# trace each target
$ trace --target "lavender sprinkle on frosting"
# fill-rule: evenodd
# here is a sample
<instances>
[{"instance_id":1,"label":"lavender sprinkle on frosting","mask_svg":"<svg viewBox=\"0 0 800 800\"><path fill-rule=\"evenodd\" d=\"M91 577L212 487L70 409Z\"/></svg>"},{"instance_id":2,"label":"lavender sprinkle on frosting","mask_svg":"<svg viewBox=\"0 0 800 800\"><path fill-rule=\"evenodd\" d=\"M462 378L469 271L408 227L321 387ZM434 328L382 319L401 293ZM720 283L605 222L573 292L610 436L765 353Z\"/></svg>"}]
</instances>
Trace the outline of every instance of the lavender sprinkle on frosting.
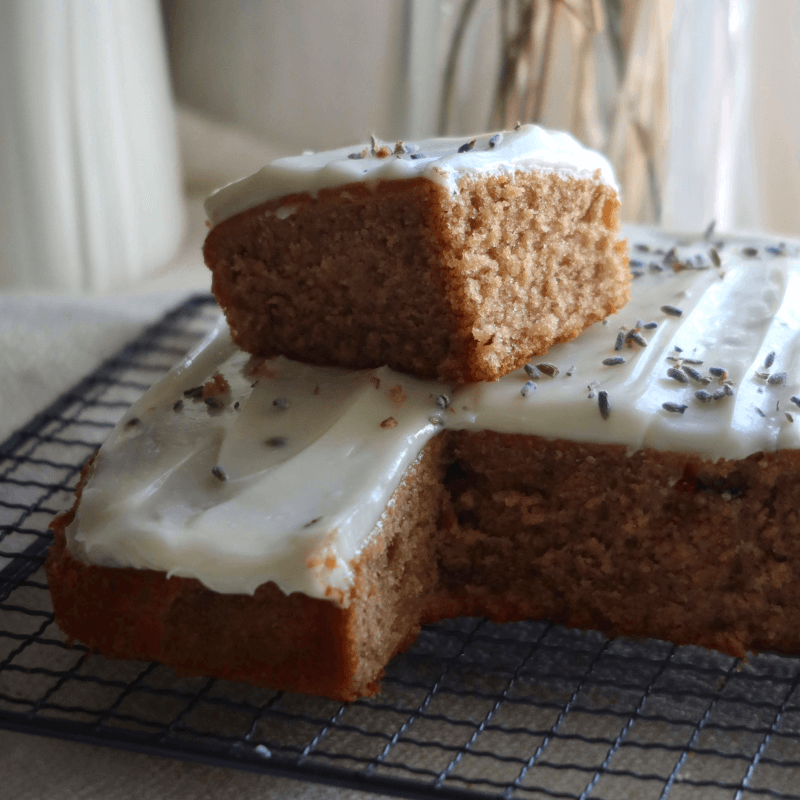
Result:
<instances>
[{"instance_id":1,"label":"lavender sprinkle on frosting","mask_svg":"<svg viewBox=\"0 0 800 800\"><path fill-rule=\"evenodd\" d=\"M598 393L598 403L600 412L603 419L607 420L609 417L611 409L607 391L601 389Z\"/></svg>"},{"instance_id":2,"label":"lavender sprinkle on frosting","mask_svg":"<svg viewBox=\"0 0 800 800\"><path fill-rule=\"evenodd\" d=\"M772 386L783 385L787 382L788 377L786 372L778 372L770 375L768 379L767 378L767 383Z\"/></svg>"},{"instance_id":3,"label":"lavender sprinkle on frosting","mask_svg":"<svg viewBox=\"0 0 800 800\"><path fill-rule=\"evenodd\" d=\"M681 383L688 383L688 379L686 375L675 367L667 369L667 375L677 381Z\"/></svg>"}]
</instances>

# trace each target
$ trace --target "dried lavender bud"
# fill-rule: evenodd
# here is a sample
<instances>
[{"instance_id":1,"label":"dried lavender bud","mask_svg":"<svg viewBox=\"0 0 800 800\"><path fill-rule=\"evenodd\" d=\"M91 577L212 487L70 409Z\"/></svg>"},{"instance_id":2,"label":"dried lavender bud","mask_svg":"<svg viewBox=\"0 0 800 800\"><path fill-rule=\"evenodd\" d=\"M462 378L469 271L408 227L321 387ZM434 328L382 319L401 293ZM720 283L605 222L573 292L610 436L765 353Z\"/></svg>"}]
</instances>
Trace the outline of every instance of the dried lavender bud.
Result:
<instances>
[{"instance_id":1,"label":"dried lavender bud","mask_svg":"<svg viewBox=\"0 0 800 800\"><path fill-rule=\"evenodd\" d=\"M536 389L536 384L532 381L528 381L521 387L520 393L523 397L527 397L531 395Z\"/></svg>"},{"instance_id":2,"label":"dried lavender bud","mask_svg":"<svg viewBox=\"0 0 800 800\"><path fill-rule=\"evenodd\" d=\"M602 361L603 365L609 366L613 366L625 363L624 357L620 356L615 356L613 357L608 357Z\"/></svg>"},{"instance_id":3,"label":"dried lavender bud","mask_svg":"<svg viewBox=\"0 0 800 800\"><path fill-rule=\"evenodd\" d=\"M598 402L600 413L604 420L608 420L611 409L607 391L601 389L598 393Z\"/></svg>"},{"instance_id":4,"label":"dried lavender bud","mask_svg":"<svg viewBox=\"0 0 800 800\"><path fill-rule=\"evenodd\" d=\"M786 372L778 372L773 374L767 379L767 383L774 386L777 385L784 385L786 382L788 377Z\"/></svg>"},{"instance_id":5,"label":"dried lavender bud","mask_svg":"<svg viewBox=\"0 0 800 800\"><path fill-rule=\"evenodd\" d=\"M274 436L276 437L271 437L265 440L265 444L269 447L282 447L286 446L287 442L287 438L282 436Z\"/></svg>"},{"instance_id":6,"label":"dried lavender bud","mask_svg":"<svg viewBox=\"0 0 800 800\"><path fill-rule=\"evenodd\" d=\"M278 397L273 400L272 405L276 408L281 411L289 409L289 402L286 398L282 397Z\"/></svg>"},{"instance_id":7,"label":"dried lavender bud","mask_svg":"<svg viewBox=\"0 0 800 800\"><path fill-rule=\"evenodd\" d=\"M458 148L458 153L463 153L471 151L475 146L477 140L474 139L464 144Z\"/></svg>"},{"instance_id":8,"label":"dried lavender bud","mask_svg":"<svg viewBox=\"0 0 800 800\"><path fill-rule=\"evenodd\" d=\"M667 371L667 375L677 381L681 383L688 383L688 379L686 375L682 372L676 368L669 368Z\"/></svg>"},{"instance_id":9,"label":"dried lavender bud","mask_svg":"<svg viewBox=\"0 0 800 800\"><path fill-rule=\"evenodd\" d=\"M700 390L696 391L695 396L700 402L705 403L711 402L713 398L713 395L705 390Z\"/></svg>"},{"instance_id":10,"label":"dried lavender bud","mask_svg":"<svg viewBox=\"0 0 800 800\"><path fill-rule=\"evenodd\" d=\"M220 481L223 482L227 480L227 476L220 466L214 466L211 471L212 475Z\"/></svg>"},{"instance_id":11,"label":"dried lavender bud","mask_svg":"<svg viewBox=\"0 0 800 800\"><path fill-rule=\"evenodd\" d=\"M766 355L764 362L764 367L769 368L773 365L776 355L775 351L771 351Z\"/></svg>"},{"instance_id":12,"label":"dried lavender bud","mask_svg":"<svg viewBox=\"0 0 800 800\"><path fill-rule=\"evenodd\" d=\"M683 311L671 305L663 305L660 309L662 312L670 316L677 317L682 317Z\"/></svg>"},{"instance_id":13,"label":"dried lavender bud","mask_svg":"<svg viewBox=\"0 0 800 800\"><path fill-rule=\"evenodd\" d=\"M497 133L490 138L489 143L489 148L493 148L502 141L503 137L503 133Z\"/></svg>"},{"instance_id":14,"label":"dried lavender bud","mask_svg":"<svg viewBox=\"0 0 800 800\"><path fill-rule=\"evenodd\" d=\"M540 379L542 375L539 369L535 366L531 364L524 364L524 370L528 377L535 380Z\"/></svg>"},{"instance_id":15,"label":"dried lavender bud","mask_svg":"<svg viewBox=\"0 0 800 800\"><path fill-rule=\"evenodd\" d=\"M683 414L688 407L687 405L683 404L679 404L671 402L666 402L662 404L662 408L670 412L674 413Z\"/></svg>"},{"instance_id":16,"label":"dried lavender bud","mask_svg":"<svg viewBox=\"0 0 800 800\"><path fill-rule=\"evenodd\" d=\"M641 347L646 347L648 343L641 334L637 330L633 330L628 333L626 339L634 342Z\"/></svg>"},{"instance_id":17,"label":"dried lavender bud","mask_svg":"<svg viewBox=\"0 0 800 800\"><path fill-rule=\"evenodd\" d=\"M616 351L622 350L624 346L626 339L626 330L620 330L617 335L615 342L614 349Z\"/></svg>"},{"instance_id":18,"label":"dried lavender bud","mask_svg":"<svg viewBox=\"0 0 800 800\"><path fill-rule=\"evenodd\" d=\"M703 378L702 374L692 367L684 363L682 366L683 371L693 380L699 382L703 382Z\"/></svg>"},{"instance_id":19,"label":"dried lavender bud","mask_svg":"<svg viewBox=\"0 0 800 800\"><path fill-rule=\"evenodd\" d=\"M559 373L559 369L554 365L548 362L543 362L536 365L536 366L542 373L551 377L556 377Z\"/></svg>"},{"instance_id":20,"label":"dried lavender bud","mask_svg":"<svg viewBox=\"0 0 800 800\"><path fill-rule=\"evenodd\" d=\"M439 408L445 410L450 406L450 400L448 396L442 394L436 398L436 403Z\"/></svg>"}]
</instances>

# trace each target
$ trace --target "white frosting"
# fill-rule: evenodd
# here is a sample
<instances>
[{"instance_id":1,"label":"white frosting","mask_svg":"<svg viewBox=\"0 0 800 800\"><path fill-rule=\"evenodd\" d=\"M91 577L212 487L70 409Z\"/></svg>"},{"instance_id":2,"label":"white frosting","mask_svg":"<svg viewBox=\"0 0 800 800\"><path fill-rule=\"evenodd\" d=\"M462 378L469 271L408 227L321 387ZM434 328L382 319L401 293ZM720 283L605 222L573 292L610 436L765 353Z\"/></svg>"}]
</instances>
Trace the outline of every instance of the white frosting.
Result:
<instances>
[{"instance_id":1,"label":"white frosting","mask_svg":"<svg viewBox=\"0 0 800 800\"><path fill-rule=\"evenodd\" d=\"M380 157L371 155L361 158L348 157L372 148L367 144L276 160L253 175L222 188L207 198L205 206L208 219L214 225L240 212L272 199L295 193L313 193L325 188L366 181L426 178L455 192L462 177L479 172L514 174L518 170L537 170L557 173L566 177L593 177L598 169L603 182L616 188L612 167L602 155L584 147L567 133L549 131L533 125L525 125L514 131L502 133L499 141L493 147L488 143L496 134L489 133L471 137L430 139L405 144L406 153ZM283 220L294 210L287 205L275 213ZM475 139L475 146L468 151L459 154L458 149Z\"/></svg>"},{"instance_id":2,"label":"white frosting","mask_svg":"<svg viewBox=\"0 0 800 800\"><path fill-rule=\"evenodd\" d=\"M800 394L800 261L793 246L769 254L764 243L729 239L721 251L722 267L655 271L675 242L667 236L631 230L631 243L647 241L650 253L631 252L645 274L633 281L633 299L621 312L534 361L555 364L561 373L536 380L536 390L523 397L527 376L522 369L496 382L449 387L381 369L357 372L308 366L277 358L268 364L277 375L255 379L242 374L248 358L233 346L226 326L221 322L204 343L137 402L104 444L69 534L72 552L97 564L151 568L198 579L215 591L250 593L270 579L284 590L348 602L353 562L380 524L381 515L406 470L441 427L429 418L440 417L448 428L520 433L601 443L624 443L632 452L644 447L697 454L706 459L738 459L758 451L800 447L800 409L790 399ZM726 368L734 394L704 404L693 396L701 388L711 392L722 388L717 377L707 386L666 376L677 345L703 375L713 366ZM185 400L181 411L172 408L185 389L204 383L218 370L231 384L231 394L223 410L211 413L202 401ZM634 327L638 320L658 323L657 328L640 330L648 345L613 350L620 326ZM678 258L690 261L699 253L708 266L709 243L678 247ZM611 410L603 419L596 392L607 391ZM665 401L688 406L683 415L663 409ZM442 411L435 401L443 393L451 399L450 408ZM602 361L619 354L626 363L604 367ZM681 309L680 318L661 311L664 304ZM742 247L758 246L760 257L748 257ZM763 375L784 373L787 379L771 383ZM285 446L268 446L275 437L286 437ZM277 397L289 401L286 410L272 404ZM772 367L763 366L770 352L776 353ZM211 475L218 466L228 480ZM380 426L391 416L397 426Z\"/></svg>"}]
</instances>

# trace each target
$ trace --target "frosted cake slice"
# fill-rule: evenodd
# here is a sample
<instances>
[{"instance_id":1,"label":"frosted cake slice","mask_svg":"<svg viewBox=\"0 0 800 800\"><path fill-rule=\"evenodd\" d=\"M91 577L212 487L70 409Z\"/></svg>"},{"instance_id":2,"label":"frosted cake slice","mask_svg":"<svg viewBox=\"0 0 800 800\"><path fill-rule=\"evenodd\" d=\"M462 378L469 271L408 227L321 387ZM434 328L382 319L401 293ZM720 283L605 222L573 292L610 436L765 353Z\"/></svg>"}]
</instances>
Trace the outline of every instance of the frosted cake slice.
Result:
<instances>
[{"instance_id":1,"label":"frosted cake slice","mask_svg":"<svg viewBox=\"0 0 800 800\"><path fill-rule=\"evenodd\" d=\"M514 131L462 139L438 139L391 145L371 144L277 160L252 176L219 190L205 204L212 227L204 247L205 260L213 274L213 292L227 316L235 343L249 353L266 356L283 355L310 363L356 368L389 367L421 377L457 382L494 380L619 309L628 300L630 277L618 219L619 202L611 167L602 156L582 147L571 136L526 125Z\"/></svg>"},{"instance_id":2,"label":"frosted cake slice","mask_svg":"<svg viewBox=\"0 0 800 800\"><path fill-rule=\"evenodd\" d=\"M800 654L800 516L800 259L794 246L733 238L685 243L663 234L633 229L633 298L623 311L496 382L463 385L426 382L383 368L355 372L288 361L252 359L233 344L224 325L130 409L84 474L76 507L55 522L56 541L47 563L56 621L66 634L109 656L158 660L185 674L206 674L347 700L374 692L388 658L411 643L421 624L457 614L485 615L499 621L534 618L601 630L610 636L655 637L714 648L738 656L758 648Z\"/></svg>"}]
</instances>

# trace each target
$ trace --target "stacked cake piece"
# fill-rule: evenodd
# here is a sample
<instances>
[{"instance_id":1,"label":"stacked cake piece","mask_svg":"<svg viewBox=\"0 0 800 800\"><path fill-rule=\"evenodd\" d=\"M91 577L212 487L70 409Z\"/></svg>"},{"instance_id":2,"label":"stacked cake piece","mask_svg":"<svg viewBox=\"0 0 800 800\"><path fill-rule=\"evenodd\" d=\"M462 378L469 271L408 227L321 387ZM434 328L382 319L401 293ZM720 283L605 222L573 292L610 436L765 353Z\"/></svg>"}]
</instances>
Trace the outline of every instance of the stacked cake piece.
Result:
<instances>
[{"instance_id":1,"label":"stacked cake piece","mask_svg":"<svg viewBox=\"0 0 800 800\"><path fill-rule=\"evenodd\" d=\"M74 509L57 520L48 571L57 621L66 634L110 656L158 660L185 674L206 674L345 699L375 692L386 661L413 641L420 624L459 614L483 614L501 621L535 616L616 635L655 636L738 654L755 647L800 652L794 608L800 598L800 560L791 544L798 531L800 376L791 372L800 355L800 263L789 248L734 240L678 242L663 234L638 231L630 265L617 220L618 199L607 163L566 136L529 128L465 140L368 145L277 162L210 198L206 257L227 321L131 409L84 473Z\"/></svg>"}]
</instances>

